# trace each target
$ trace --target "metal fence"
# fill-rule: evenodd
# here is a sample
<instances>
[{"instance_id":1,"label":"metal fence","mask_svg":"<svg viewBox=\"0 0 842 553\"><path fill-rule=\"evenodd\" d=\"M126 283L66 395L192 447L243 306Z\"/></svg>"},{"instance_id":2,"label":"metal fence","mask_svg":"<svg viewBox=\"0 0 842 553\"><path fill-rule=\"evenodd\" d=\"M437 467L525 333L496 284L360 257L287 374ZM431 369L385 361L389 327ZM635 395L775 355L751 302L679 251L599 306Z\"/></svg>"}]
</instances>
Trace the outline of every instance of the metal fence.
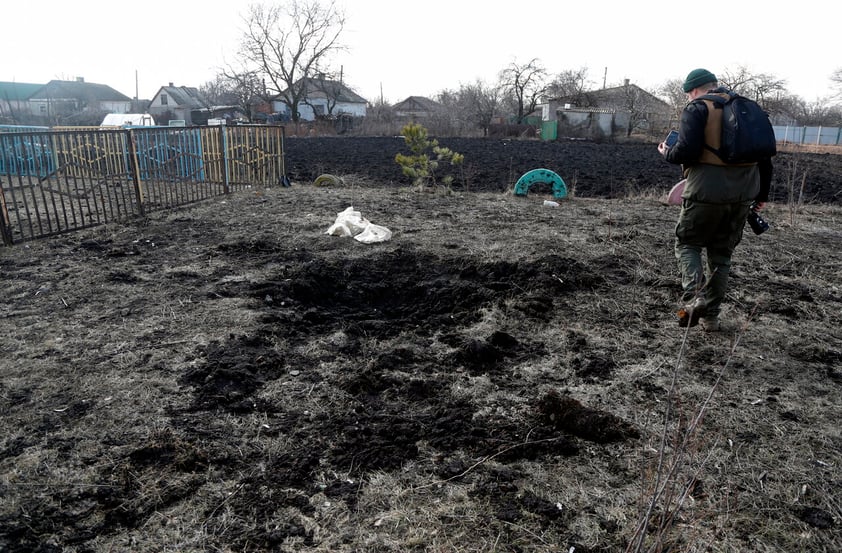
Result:
<instances>
[{"instance_id":1,"label":"metal fence","mask_svg":"<svg viewBox=\"0 0 842 553\"><path fill-rule=\"evenodd\" d=\"M777 141L784 143L806 145L842 145L842 128L837 127L807 126L797 126L773 125Z\"/></svg>"},{"instance_id":2,"label":"metal fence","mask_svg":"<svg viewBox=\"0 0 842 553\"><path fill-rule=\"evenodd\" d=\"M138 127L119 129L32 130L0 129L0 222L3 244L7 245L116 221L202 200L254 185L287 184L284 160L284 128L277 126L217 126L180 128L158 127Z\"/></svg>"}]
</instances>

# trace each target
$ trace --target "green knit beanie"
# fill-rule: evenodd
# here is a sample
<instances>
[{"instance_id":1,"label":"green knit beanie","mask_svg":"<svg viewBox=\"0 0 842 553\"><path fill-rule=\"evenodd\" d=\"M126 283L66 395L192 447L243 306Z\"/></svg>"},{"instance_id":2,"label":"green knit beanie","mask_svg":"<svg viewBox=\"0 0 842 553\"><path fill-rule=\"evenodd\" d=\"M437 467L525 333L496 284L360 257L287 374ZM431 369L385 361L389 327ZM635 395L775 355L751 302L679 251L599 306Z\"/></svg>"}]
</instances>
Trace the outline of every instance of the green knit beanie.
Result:
<instances>
[{"instance_id":1,"label":"green knit beanie","mask_svg":"<svg viewBox=\"0 0 842 553\"><path fill-rule=\"evenodd\" d=\"M687 93L700 86L708 83L717 82L717 79L715 75L706 69L699 68L691 71L687 76L683 84L683 91Z\"/></svg>"}]
</instances>

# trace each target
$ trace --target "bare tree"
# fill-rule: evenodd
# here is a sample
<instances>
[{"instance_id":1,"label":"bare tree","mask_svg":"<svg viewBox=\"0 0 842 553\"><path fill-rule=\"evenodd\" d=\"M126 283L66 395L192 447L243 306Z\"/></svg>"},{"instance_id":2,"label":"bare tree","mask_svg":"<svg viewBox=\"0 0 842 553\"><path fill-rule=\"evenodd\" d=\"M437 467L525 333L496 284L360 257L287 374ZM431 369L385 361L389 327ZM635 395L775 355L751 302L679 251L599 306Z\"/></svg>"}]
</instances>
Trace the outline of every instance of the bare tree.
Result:
<instances>
[{"instance_id":1,"label":"bare tree","mask_svg":"<svg viewBox=\"0 0 842 553\"><path fill-rule=\"evenodd\" d=\"M764 105L776 96L786 92L787 81L770 74L756 74L750 85L750 94L759 104Z\"/></svg>"},{"instance_id":2,"label":"bare tree","mask_svg":"<svg viewBox=\"0 0 842 553\"><path fill-rule=\"evenodd\" d=\"M331 53L342 48L338 41L345 24L345 17L332 2L324 8L317 0L293 0L289 4L268 6L251 5L246 20L247 28L241 46L241 54L247 62L255 67L271 84L272 90L288 108L293 121L298 122L300 118L298 106L306 100L309 79L321 72L319 68Z\"/></svg>"},{"instance_id":3,"label":"bare tree","mask_svg":"<svg viewBox=\"0 0 842 553\"><path fill-rule=\"evenodd\" d=\"M545 83L546 71L537 58L523 65L513 62L500 72L500 87L508 96L513 105L518 123L522 123L528 114L534 111L539 101L546 91L547 87Z\"/></svg>"},{"instance_id":4,"label":"bare tree","mask_svg":"<svg viewBox=\"0 0 842 553\"><path fill-rule=\"evenodd\" d=\"M253 121L256 105L269 102L269 97L266 92L265 83L257 71L243 69L238 71L230 67L225 70L223 74L228 84L229 90L229 98L234 100L233 104L238 106L248 117L249 121Z\"/></svg>"},{"instance_id":5,"label":"bare tree","mask_svg":"<svg viewBox=\"0 0 842 553\"><path fill-rule=\"evenodd\" d=\"M501 91L499 87L491 86L478 79L473 85L462 85L456 95L456 103L459 108L459 112L465 114L469 125L473 128L480 129L486 137L494 116L499 114L501 103Z\"/></svg>"},{"instance_id":6,"label":"bare tree","mask_svg":"<svg viewBox=\"0 0 842 553\"><path fill-rule=\"evenodd\" d=\"M393 107L385 101L382 97L378 97L375 101L367 106L367 113L362 124L364 133L369 134L395 135L399 133L393 126L396 119Z\"/></svg>"},{"instance_id":7,"label":"bare tree","mask_svg":"<svg viewBox=\"0 0 842 553\"><path fill-rule=\"evenodd\" d=\"M202 97L206 99L207 107L211 109L220 106L235 106L252 122L256 104L267 100L264 90L262 81L256 71L242 70L238 71L228 66L212 80L207 82L199 88Z\"/></svg>"},{"instance_id":8,"label":"bare tree","mask_svg":"<svg viewBox=\"0 0 842 553\"><path fill-rule=\"evenodd\" d=\"M718 74L717 78L719 84L732 90L737 91L744 95L748 94L747 90L750 88L750 84L753 79L752 73L744 66L740 66L735 70L726 70Z\"/></svg>"},{"instance_id":9,"label":"bare tree","mask_svg":"<svg viewBox=\"0 0 842 553\"><path fill-rule=\"evenodd\" d=\"M637 86L630 84L627 79L621 89L620 102L622 103L617 107L629 114L628 124L626 130L626 136L630 136L634 130L644 130L648 128L649 118L650 114L653 110L652 102L654 95Z\"/></svg>"},{"instance_id":10,"label":"bare tree","mask_svg":"<svg viewBox=\"0 0 842 553\"><path fill-rule=\"evenodd\" d=\"M228 105L232 103L234 95L225 76L218 73L213 80L205 82L204 84L200 85L198 89L202 98L206 100L207 107L218 105Z\"/></svg>"},{"instance_id":11,"label":"bare tree","mask_svg":"<svg viewBox=\"0 0 842 553\"><path fill-rule=\"evenodd\" d=\"M835 98L842 98L842 67L838 68L831 74L830 79L833 84L833 89L835 87L836 91Z\"/></svg>"},{"instance_id":12,"label":"bare tree","mask_svg":"<svg viewBox=\"0 0 842 553\"><path fill-rule=\"evenodd\" d=\"M686 94L683 90L683 81L679 79L670 79L663 83L656 92L669 103L672 109L672 116L676 121L680 119L681 113L686 105L688 100Z\"/></svg>"},{"instance_id":13,"label":"bare tree","mask_svg":"<svg viewBox=\"0 0 842 553\"><path fill-rule=\"evenodd\" d=\"M772 108L777 116L776 124L784 124L800 126L842 126L842 106L832 104L830 98L820 98L812 102L808 102L797 96L785 96L775 101Z\"/></svg>"},{"instance_id":14,"label":"bare tree","mask_svg":"<svg viewBox=\"0 0 842 553\"><path fill-rule=\"evenodd\" d=\"M743 95L753 99L766 108L766 103L777 95L780 95L786 92L786 80L778 78L774 75L750 72L745 66L741 66L735 71L726 70L718 79L720 84Z\"/></svg>"},{"instance_id":15,"label":"bare tree","mask_svg":"<svg viewBox=\"0 0 842 553\"><path fill-rule=\"evenodd\" d=\"M660 86L657 91L660 96L673 106L677 107L679 111L684 108L688 100L687 95L683 90L683 81L679 79L669 79Z\"/></svg>"},{"instance_id":16,"label":"bare tree","mask_svg":"<svg viewBox=\"0 0 842 553\"><path fill-rule=\"evenodd\" d=\"M558 73L548 85L546 89L546 96L553 98L569 98L578 103L579 98L587 91L587 77L588 69L584 68L565 70Z\"/></svg>"}]
</instances>

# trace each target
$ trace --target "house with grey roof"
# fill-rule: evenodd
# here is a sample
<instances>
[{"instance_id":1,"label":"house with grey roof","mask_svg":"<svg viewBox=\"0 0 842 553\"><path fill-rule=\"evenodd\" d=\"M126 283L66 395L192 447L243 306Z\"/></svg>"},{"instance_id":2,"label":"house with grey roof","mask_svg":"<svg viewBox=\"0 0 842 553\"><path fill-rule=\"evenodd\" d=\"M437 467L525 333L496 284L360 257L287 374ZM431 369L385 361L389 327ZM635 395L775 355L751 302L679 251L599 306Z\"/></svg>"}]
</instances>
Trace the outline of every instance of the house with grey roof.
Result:
<instances>
[{"instance_id":1,"label":"house with grey roof","mask_svg":"<svg viewBox=\"0 0 842 553\"><path fill-rule=\"evenodd\" d=\"M305 100L297 106L301 121L313 121L319 118L366 117L367 101L340 81L323 78L307 78L309 79L296 81L295 87L303 86L305 90ZM273 111L282 114L282 119L291 119L290 108L283 100L285 94L281 93L272 100Z\"/></svg>"},{"instance_id":2,"label":"house with grey roof","mask_svg":"<svg viewBox=\"0 0 842 553\"><path fill-rule=\"evenodd\" d=\"M432 117L441 111L443 106L439 103L431 99L421 96L411 96L394 105L393 109L396 117L400 118L419 119L424 119Z\"/></svg>"},{"instance_id":3,"label":"house with grey roof","mask_svg":"<svg viewBox=\"0 0 842 553\"><path fill-rule=\"evenodd\" d=\"M668 103L636 85L626 79L622 85L608 88L582 92L577 95L554 99L558 103L569 104L573 107L580 108L594 108L613 109L619 111L633 109L650 112L660 112L669 113L672 109Z\"/></svg>"},{"instance_id":4,"label":"house with grey roof","mask_svg":"<svg viewBox=\"0 0 842 553\"><path fill-rule=\"evenodd\" d=\"M80 77L73 81L51 80L29 96L28 101L30 115L53 124L98 124L104 113L128 113L132 107L132 99L107 85L86 82Z\"/></svg>"},{"instance_id":5,"label":"house with grey roof","mask_svg":"<svg viewBox=\"0 0 842 553\"><path fill-rule=\"evenodd\" d=\"M581 92L577 95L547 99L544 103L538 105L544 122L557 122L558 135L586 137L590 138L630 136L632 133L660 135L670 124L675 116L672 106L626 79L621 86Z\"/></svg>"},{"instance_id":6,"label":"house with grey roof","mask_svg":"<svg viewBox=\"0 0 842 553\"><path fill-rule=\"evenodd\" d=\"M166 86L162 86L153 97L148 108L148 112L153 115L160 124L166 125L170 121L183 121L186 126L207 123L209 103L196 87L176 86L171 82Z\"/></svg>"}]
</instances>

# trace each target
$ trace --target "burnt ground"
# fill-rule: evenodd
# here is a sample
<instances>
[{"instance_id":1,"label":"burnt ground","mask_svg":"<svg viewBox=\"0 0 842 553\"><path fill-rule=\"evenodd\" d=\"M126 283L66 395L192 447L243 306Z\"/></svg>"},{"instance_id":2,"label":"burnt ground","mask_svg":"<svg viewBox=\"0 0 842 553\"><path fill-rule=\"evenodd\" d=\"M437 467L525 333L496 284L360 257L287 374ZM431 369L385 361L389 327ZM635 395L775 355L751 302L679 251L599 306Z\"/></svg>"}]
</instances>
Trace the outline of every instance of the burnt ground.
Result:
<instances>
[{"instance_id":1,"label":"burnt ground","mask_svg":"<svg viewBox=\"0 0 842 553\"><path fill-rule=\"evenodd\" d=\"M842 212L834 203L772 204L766 214L774 227L761 237L747 234L735 257L723 333L678 329L673 315L679 292L670 236L677 210L656 200L677 178L651 162L649 147L534 143L533 165L520 142L461 144L474 175L469 190L417 190L392 173L386 139L361 139L346 155L333 139L290 139L288 149L292 187L254 190L121 224L0 249L4 301L0 305L0 550L9 552L202 551L438 552L620 552L633 544L642 519L649 521L645 542L664 551L839 551L842 547L840 496L842 334L839 330ZM565 165L549 166L575 185L575 194L554 208L542 206L547 190L533 189L527 197L512 197L500 175L551 165L553 148L564 150ZM325 234L338 213L350 205L394 233L389 241L371 245ZM804 196L815 196L839 175L819 168L842 165L840 157L793 154L792 166L808 170ZM343 177L344 184L316 187L309 180L326 171ZM657 482L664 493L651 500Z\"/></svg>"},{"instance_id":2,"label":"burnt ground","mask_svg":"<svg viewBox=\"0 0 842 553\"><path fill-rule=\"evenodd\" d=\"M681 179L681 168L664 162L653 144L629 143L625 144L570 141L548 142L504 139L440 138L440 144L466 156L464 164L457 168L442 168L439 174L454 176L453 190L505 192L525 173L535 168L546 168L558 174L578 197L622 198L662 188ZM385 184L403 184L407 182L394 160L396 153L408 153L403 137L388 137L345 138L339 137L286 138L285 147L288 174L293 181L312 182L321 174L353 175L366 177ZM791 195L804 201L839 204L842 200L842 165L839 154L809 152L802 148L784 146L775 159L775 172L770 197L772 201L788 203Z\"/></svg>"}]
</instances>

